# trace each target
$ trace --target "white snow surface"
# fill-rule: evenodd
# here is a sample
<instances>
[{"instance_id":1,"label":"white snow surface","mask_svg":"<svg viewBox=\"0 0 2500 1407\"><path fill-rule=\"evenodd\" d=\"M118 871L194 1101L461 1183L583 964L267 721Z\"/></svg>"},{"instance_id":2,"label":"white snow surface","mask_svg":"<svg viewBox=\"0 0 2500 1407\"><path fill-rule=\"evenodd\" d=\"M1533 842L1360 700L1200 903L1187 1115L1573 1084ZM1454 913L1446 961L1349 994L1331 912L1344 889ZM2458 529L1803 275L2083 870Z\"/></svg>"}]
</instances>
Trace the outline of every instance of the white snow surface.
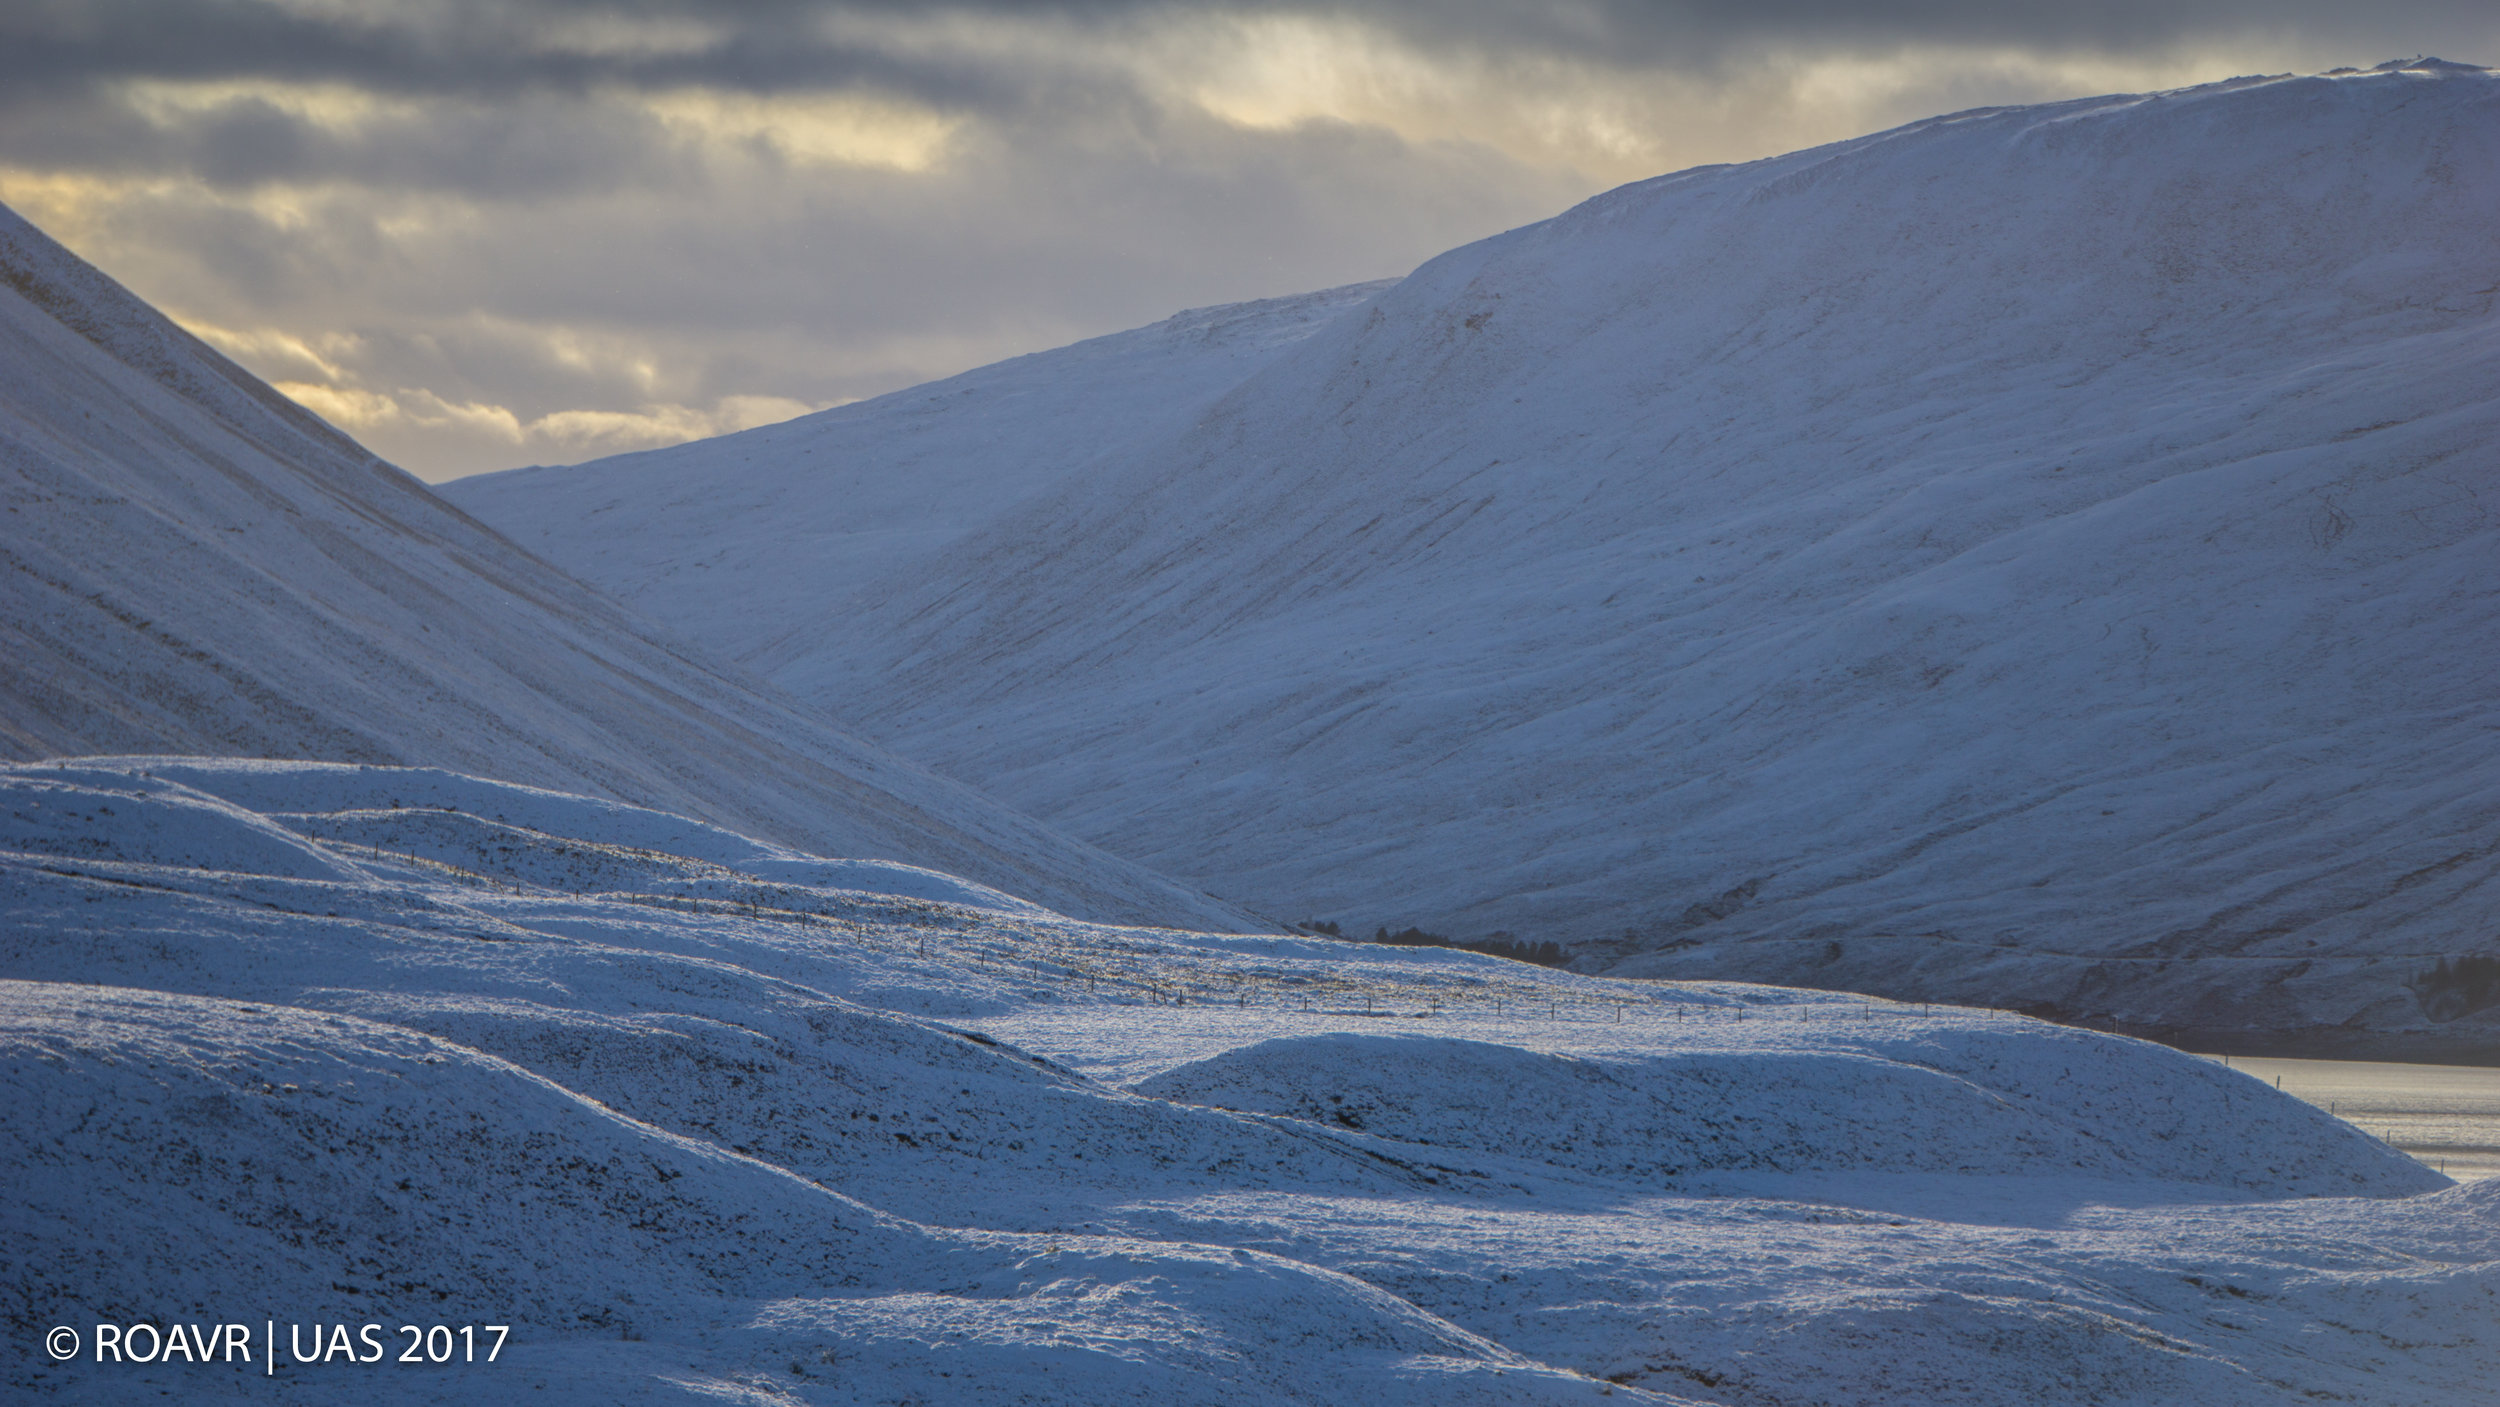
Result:
<instances>
[{"instance_id":1,"label":"white snow surface","mask_svg":"<svg viewBox=\"0 0 2500 1407\"><path fill-rule=\"evenodd\" d=\"M897 747L1100 845L1279 916L1563 942L1624 974L1733 975L2020 1007L2220 1044L2453 1058L2500 1053L2500 1006L2471 1011L2422 982L2438 956L2489 951L2500 875L2500 602L2487 567L2499 552L2500 77L2431 62L1951 115L1817 150L1632 184L1549 221L1455 251L1265 359L1209 409L1141 440L1084 415L1119 338L978 373L1061 388L950 424L935 390L850 408L838 480L796 455L799 429L650 453L622 473L522 476L454 491L574 569L673 621L754 615L741 658ZM694 563L808 559L841 490L908 495L926 444L971 458L944 471L1016 485L986 522L915 559L893 552L711 578ZM723 518L671 511L719 480L736 484ZM1068 474L1089 437L1119 449Z\"/></svg>"},{"instance_id":2,"label":"white snow surface","mask_svg":"<svg viewBox=\"0 0 2500 1407\"><path fill-rule=\"evenodd\" d=\"M927 385L690 445L475 476L438 486L441 495L629 603L739 657L767 648L807 651L829 605L920 561L1017 506L1100 474L1191 425L1252 372L1394 281L1185 312L1151 326L1011 360Z\"/></svg>"},{"instance_id":3,"label":"white snow surface","mask_svg":"<svg viewBox=\"0 0 2500 1407\"><path fill-rule=\"evenodd\" d=\"M2010 1015L1737 984L1619 982L1444 950L1087 925L965 885L949 899L848 884L865 873L652 812L423 770L151 758L0 766L0 1313L18 1341L93 1322L512 1323L496 1365L279 1365L279 1384L226 1365L12 1362L7 1391L37 1399L852 1403L2104 1403L2477 1402L2500 1340L2500 1182L2465 1188L2247 1074L2159 1046Z\"/></svg>"},{"instance_id":4,"label":"white snow surface","mask_svg":"<svg viewBox=\"0 0 2500 1407\"><path fill-rule=\"evenodd\" d=\"M1059 833L830 726L819 713L668 635L487 529L243 372L11 213L0 216L0 758L175 752L437 766L659 806L825 853L935 868L1086 917L1256 930L1271 924Z\"/></svg>"}]
</instances>

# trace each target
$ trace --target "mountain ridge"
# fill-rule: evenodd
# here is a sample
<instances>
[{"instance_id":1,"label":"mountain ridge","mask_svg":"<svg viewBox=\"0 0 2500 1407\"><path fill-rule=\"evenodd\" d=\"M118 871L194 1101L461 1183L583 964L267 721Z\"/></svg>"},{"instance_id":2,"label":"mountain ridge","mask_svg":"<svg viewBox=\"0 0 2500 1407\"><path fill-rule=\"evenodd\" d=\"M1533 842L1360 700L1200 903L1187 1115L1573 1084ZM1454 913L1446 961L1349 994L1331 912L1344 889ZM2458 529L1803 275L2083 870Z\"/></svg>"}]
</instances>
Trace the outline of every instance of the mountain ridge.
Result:
<instances>
[{"instance_id":1,"label":"mountain ridge","mask_svg":"<svg viewBox=\"0 0 2500 1407\"><path fill-rule=\"evenodd\" d=\"M682 811L816 850L925 865L1103 918L1240 929L1262 921L1032 823L962 787L838 732L797 703L712 664L451 505L241 370L9 211L0 218L0 455L5 455L0 628L0 754L17 759L92 753L188 753L438 765Z\"/></svg>"},{"instance_id":2,"label":"mountain ridge","mask_svg":"<svg viewBox=\"0 0 2500 1407\"><path fill-rule=\"evenodd\" d=\"M1785 157L1661 176L1441 257L1258 366L1187 426L1012 508L843 598L771 605L788 643L752 658L800 696L857 701L881 738L1113 848L1279 914L1566 943L1626 974L1736 976L2005 1005L2213 1043L2256 1041L2461 1057L2500 1048L2489 1009L2452 1021L2419 987L2440 958L2489 948L2500 831L2488 745L2500 609L2483 575L2500 506L2484 457L2500 429L2500 253L2500 82L2481 69L2428 62L1951 115Z\"/></svg>"}]
</instances>

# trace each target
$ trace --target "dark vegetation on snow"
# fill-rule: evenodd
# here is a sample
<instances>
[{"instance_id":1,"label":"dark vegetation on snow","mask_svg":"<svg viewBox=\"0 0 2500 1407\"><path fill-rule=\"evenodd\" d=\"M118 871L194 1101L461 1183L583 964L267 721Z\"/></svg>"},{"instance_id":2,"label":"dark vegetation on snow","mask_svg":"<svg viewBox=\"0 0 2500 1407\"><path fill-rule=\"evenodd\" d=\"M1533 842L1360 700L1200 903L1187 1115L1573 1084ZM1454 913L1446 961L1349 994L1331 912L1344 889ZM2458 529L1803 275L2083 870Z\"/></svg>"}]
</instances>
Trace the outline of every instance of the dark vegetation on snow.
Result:
<instances>
[{"instance_id":1,"label":"dark vegetation on snow","mask_svg":"<svg viewBox=\"0 0 2500 1407\"><path fill-rule=\"evenodd\" d=\"M1480 939L1460 940L1411 926L1394 933L1381 924L1370 942L1395 946L1452 948L1550 967L1563 967L1570 957L1555 941L1527 942L1504 930ZM1293 926L1305 933L1343 939L1345 935L1337 921L1305 921Z\"/></svg>"},{"instance_id":2,"label":"dark vegetation on snow","mask_svg":"<svg viewBox=\"0 0 2500 1407\"><path fill-rule=\"evenodd\" d=\"M2443 959L2414 982L2413 989L2424 1013L2435 1021L2452 1021L2500 1005L2500 958L2485 953Z\"/></svg>"}]
</instances>

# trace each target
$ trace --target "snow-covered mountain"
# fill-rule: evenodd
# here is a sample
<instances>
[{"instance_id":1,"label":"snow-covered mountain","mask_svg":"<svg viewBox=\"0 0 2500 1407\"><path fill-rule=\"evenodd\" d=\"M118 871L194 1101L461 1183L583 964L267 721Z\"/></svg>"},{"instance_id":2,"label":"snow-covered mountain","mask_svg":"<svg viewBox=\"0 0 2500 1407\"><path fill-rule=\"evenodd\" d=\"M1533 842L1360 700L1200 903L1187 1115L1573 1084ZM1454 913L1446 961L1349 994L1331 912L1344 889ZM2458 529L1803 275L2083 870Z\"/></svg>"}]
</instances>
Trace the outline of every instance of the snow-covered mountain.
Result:
<instances>
[{"instance_id":1,"label":"snow-covered mountain","mask_svg":"<svg viewBox=\"0 0 2500 1407\"><path fill-rule=\"evenodd\" d=\"M2500 479L2500 77L2432 61L1955 115L1787 157L1646 181L1442 258L1264 360L1214 404L1139 440L1096 431L1117 452L1063 473L1101 374L1079 348L1014 365L1059 382L1046 432L1027 437L1012 405L947 441L952 481L1012 484L985 522L920 555L707 576L684 568L759 544L804 559L766 520L823 521L851 483L907 493L938 404L906 394L848 410L837 480L752 438L641 456L627 481L544 474L455 492L665 620L756 616L742 659L893 746L1108 848L1282 916L1569 941L1621 973L1734 975L2007 1004L2198 1039L2489 1054L2500 1011L2430 979L2441 956L2489 951L2500 890ZM734 482L724 519L644 508L674 476L678 495ZM736 443L760 452L726 479L709 478Z\"/></svg>"},{"instance_id":2,"label":"snow-covered mountain","mask_svg":"<svg viewBox=\"0 0 2500 1407\"><path fill-rule=\"evenodd\" d=\"M799 855L684 818L430 770L163 757L0 767L0 1315L22 1351L0 1373L12 1400L663 1403L1408 1404L1642 1402L2386 1404L2479 1400L2500 1342L2500 1182L2465 1187L2249 1075L2154 1045L2010 1016L1748 986L1605 981L1466 953L1088 926L940 875ZM97 1361L95 1325L249 1325L251 1364ZM400 1325L510 1325L495 1362L403 1363ZM294 1326L343 1324L348 1351L299 1364ZM56 1327L80 1336L68 1362L31 1350ZM259 1352L276 1323L275 1385Z\"/></svg>"},{"instance_id":3,"label":"snow-covered mountain","mask_svg":"<svg viewBox=\"0 0 2500 1407\"><path fill-rule=\"evenodd\" d=\"M636 608L668 620L734 656L751 657L771 644L788 653L811 653L830 610L1019 506L1099 475L1188 427L1250 373L1390 284L1375 282L1295 297L1193 310L1155 325L997 364L940 382L720 438L586 462L481 475L440 486L442 495L549 559L566 562Z\"/></svg>"},{"instance_id":4,"label":"snow-covered mountain","mask_svg":"<svg viewBox=\"0 0 2500 1407\"><path fill-rule=\"evenodd\" d=\"M823 853L932 866L1086 917L1233 929L1263 927L1257 919L1065 836L832 728L809 708L703 657L468 517L249 376L8 211L0 211L0 677L0 758L115 752L172 752L425 764L665 807Z\"/></svg>"}]
</instances>

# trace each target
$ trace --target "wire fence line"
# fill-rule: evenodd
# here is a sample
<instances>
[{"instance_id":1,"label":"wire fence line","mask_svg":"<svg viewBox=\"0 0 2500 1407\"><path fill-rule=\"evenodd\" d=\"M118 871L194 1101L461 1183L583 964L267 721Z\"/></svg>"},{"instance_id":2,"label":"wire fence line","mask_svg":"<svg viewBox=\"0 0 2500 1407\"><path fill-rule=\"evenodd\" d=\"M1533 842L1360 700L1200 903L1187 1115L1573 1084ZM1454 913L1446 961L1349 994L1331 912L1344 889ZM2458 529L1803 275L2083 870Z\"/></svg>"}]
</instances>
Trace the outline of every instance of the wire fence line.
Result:
<instances>
[{"instance_id":1,"label":"wire fence line","mask_svg":"<svg viewBox=\"0 0 2500 1407\"><path fill-rule=\"evenodd\" d=\"M1488 960L1519 971L1385 971L1393 957L1350 942L1342 958L1280 959L1183 949L1113 930L1094 931L1080 941L1059 933L994 929L951 913L897 915L883 923L765 900L793 897L786 892L735 898L640 894L599 896L683 912L805 926L843 941L1021 985L1035 998L1181 1007L1264 1008L1319 1015L1421 1018L1456 1017L1620 1023L1630 1013L1657 1012L1679 1021L1865 1020L1925 1010L1917 1005L1867 999L1752 1002L1667 988L1652 992L1556 992L1555 985L1574 978L1529 964ZM925 919L941 916L954 922L932 927Z\"/></svg>"},{"instance_id":2,"label":"wire fence line","mask_svg":"<svg viewBox=\"0 0 2500 1407\"><path fill-rule=\"evenodd\" d=\"M902 896L842 895L797 886L690 880L684 890L580 890L485 872L404 849L349 844L345 848L500 896L625 905L699 918L768 923L870 953L982 975L1037 1000L1270 1010L1343 1017L1619 1023L1633 1016L1682 1022L1868 1021L1928 1012L1928 1005L1852 996L1762 1002L1670 984L1634 991L1619 980L1583 977L1529 964L1481 957L1463 967L1406 966L1396 956L1441 950L1393 948L1342 940L1343 956L1295 957L1223 953L1154 939L1151 930L1088 928L1078 933L965 911L960 906ZM1572 985L1602 983L1606 988L1573 992Z\"/></svg>"}]
</instances>

